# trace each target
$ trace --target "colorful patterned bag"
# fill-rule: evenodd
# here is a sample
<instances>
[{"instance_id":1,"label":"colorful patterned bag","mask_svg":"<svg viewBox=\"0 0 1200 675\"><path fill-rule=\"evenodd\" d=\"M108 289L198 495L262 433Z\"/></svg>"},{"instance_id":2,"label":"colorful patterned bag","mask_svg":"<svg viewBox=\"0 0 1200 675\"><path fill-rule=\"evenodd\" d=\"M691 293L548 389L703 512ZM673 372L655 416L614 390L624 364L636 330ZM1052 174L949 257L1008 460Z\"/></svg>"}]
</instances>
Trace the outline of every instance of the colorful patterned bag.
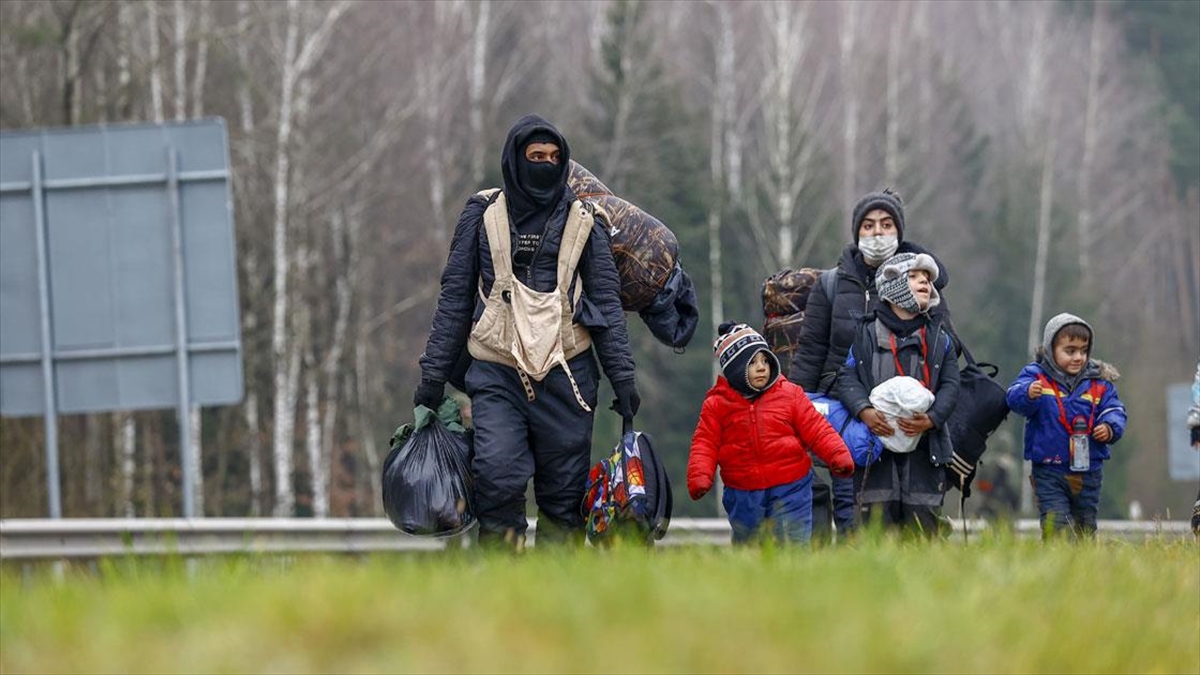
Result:
<instances>
[{"instance_id":1,"label":"colorful patterned bag","mask_svg":"<svg viewBox=\"0 0 1200 675\"><path fill-rule=\"evenodd\" d=\"M594 464L589 473L587 489L580 509L586 518L585 532L588 540L594 545L607 545L619 537L649 545L666 535L673 506L673 500L669 478L663 465L653 449L650 437L644 433L635 431L627 423L624 435L611 455Z\"/></svg>"}]
</instances>

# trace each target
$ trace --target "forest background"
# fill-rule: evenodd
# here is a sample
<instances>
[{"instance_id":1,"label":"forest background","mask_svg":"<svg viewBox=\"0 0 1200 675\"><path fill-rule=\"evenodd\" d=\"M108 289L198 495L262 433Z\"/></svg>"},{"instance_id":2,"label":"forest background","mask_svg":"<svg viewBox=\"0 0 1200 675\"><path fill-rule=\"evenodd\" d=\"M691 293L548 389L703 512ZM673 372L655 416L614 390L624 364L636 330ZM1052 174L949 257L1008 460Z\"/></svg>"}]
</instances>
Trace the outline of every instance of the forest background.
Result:
<instances>
[{"instance_id":1,"label":"forest background","mask_svg":"<svg viewBox=\"0 0 1200 675\"><path fill-rule=\"evenodd\" d=\"M893 185L906 201L906 237L930 247L950 270L949 298L959 330L978 358L999 364L1006 385L1029 358L1046 319L1061 310L1087 317L1098 330L1094 356L1117 364L1131 424L1107 468L1101 517L1123 517L1136 499L1147 516L1184 517L1196 484L1169 480L1167 465L1165 386L1190 382L1200 348L1200 5L1189 1L1039 2L637 2L496 2L9 0L0 3L0 128L12 129L224 117L230 137L246 394L240 405L192 411L188 427L199 453L196 512L212 516L381 516L379 473L392 429L411 418L411 398L456 215L472 192L500 184L499 153L507 128L522 114L535 111L554 121L572 143L573 156L622 196L662 219L679 238L683 264L698 286L702 324L682 355L653 340L636 315L628 315L643 402L638 425L653 434L676 481L676 515L716 515L714 498L691 503L682 488L689 440L714 370L710 347L715 325L726 318L762 325L761 284L781 267L829 267L850 237L849 210L861 193ZM175 516L182 512L177 423L173 410L59 417L64 516ZM0 419L0 518L47 515L42 420L5 418ZM993 438L984 462L1020 463L1021 420L1014 415ZM597 415L594 456L616 441L620 420L606 410Z\"/></svg>"}]
</instances>

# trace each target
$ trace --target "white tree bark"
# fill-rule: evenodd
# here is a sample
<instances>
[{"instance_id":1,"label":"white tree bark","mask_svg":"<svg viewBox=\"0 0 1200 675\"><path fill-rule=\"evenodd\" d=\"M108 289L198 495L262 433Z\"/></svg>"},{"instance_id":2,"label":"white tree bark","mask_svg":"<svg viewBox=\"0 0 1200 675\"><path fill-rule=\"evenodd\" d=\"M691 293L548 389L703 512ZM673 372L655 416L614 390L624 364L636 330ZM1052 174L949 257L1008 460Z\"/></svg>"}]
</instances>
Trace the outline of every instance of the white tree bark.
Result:
<instances>
[{"instance_id":1,"label":"white tree bark","mask_svg":"<svg viewBox=\"0 0 1200 675\"><path fill-rule=\"evenodd\" d=\"M274 367L274 404L273 453L276 471L276 499L274 511L276 516L292 516L293 495L290 481L293 419L293 408L288 405L289 358L288 347L288 282L290 259L288 248L287 218L289 185L289 142L291 136L296 57L298 37L299 5L298 0L288 0L287 23L284 55L281 63L279 121L277 133L274 190L274 290L272 344L272 352Z\"/></svg>"},{"instance_id":2,"label":"white tree bark","mask_svg":"<svg viewBox=\"0 0 1200 675\"><path fill-rule=\"evenodd\" d=\"M121 479L119 512L127 518L135 517L134 497L135 481L136 423L134 415L129 412L120 412L113 415L114 444L120 451L120 471Z\"/></svg>"},{"instance_id":3,"label":"white tree bark","mask_svg":"<svg viewBox=\"0 0 1200 675\"><path fill-rule=\"evenodd\" d=\"M65 28L69 31L66 37L65 50L65 81L64 85L71 97L67 114L66 123L72 127L80 123L83 93L81 89L81 79L79 45L79 30L77 26L78 21L72 21Z\"/></svg>"},{"instance_id":4,"label":"white tree bark","mask_svg":"<svg viewBox=\"0 0 1200 675\"><path fill-rule=\"evenodd\" d=\"M181 121L186 119L186 95L187 35L188 19L184 0L175 0L174 20L174 120Z\"/></svg>"},{"instance_id":5,"label":"white tree bark","mask_svg":"<svg viewBox=\"0 0 1200 675\"><path fill-rule=\"evenodd\" d=\"M484 177L484 163L485 149L483 123L484 117L483 104L487 73L487 60L490 13L491 2L476 2L477 13L472 36L471 68L469 78L469 118L471 139L470 150L470 172L473 190L480 188Z\"/></svg>"},{"instance_id":6,"label":"white tree bark","mask_svg":"<svg viewBox=\"0 0 1200 675\"><path fill-rule=\"evenodd\" d=\"M158 28L158 7L157 0L152 0L146 4L147 10L147 29L146 34L148 45L150 77L150 99L152 120L157 123L164 122L164 113L162 99L162 82Z\"/></svg>"},{"instance_id":7,"label":"white tree bark","mask_svg":"<svg viewBox=\"0 0 1200 675\"><path fill-rule=\"evenodd\" d=\"M203 118L204 110L204 90L207 72L207 59L211 25L211 11L208 0L200 0L196 5L198 17L197 37L198 41L191 96L192 100L192 118Z\"/></svg>"},{"instance_id":8,"label":"white tree bark","mask_svg":"<svg viewBox=\"0 0 1200 675\"><path fill-rule=\"evenodd\" d=\"M323 474L325 464L322 457L318 381L315 359L309 359L305 369L305 387L306 391L305 408L305 446L310 472L313 518L324 518L328 516L329 497L326 477Z\"/></svg>"},{"instance_id":9,"label":"white tree bark","mask_svg":"<svg viewBox=\"0 0 1200 675\"><path fill-rule=\"evenodd\" d=\"M383 514L382 491L382 477L375 431L371 426L367 410L371 403L368 393L369 389L367 379L370 376L366 356L366 335L361 335L356 345L355 374L357 393L357 403L360 437L367 465L367 469L371 490L372 514L377 515Z\"/></svg>"},{"instance_id":10,"label":"white tree bark","mask_svg":"<svg viewBox=\"0 0 1200 675\"><path fill-rule=\"evenodd\" d=\"M842 181L843 203L847 209L851 208L857 197L857 141L859 106L859 97L857 89L857 57L855 53L859 3L855 2L846 2L838 5L842 18L839 46L839 52L841 71L844 122L843 131L843 172Z\"/></svg>"},{"instance_id":11,"label":"white tree bark","mask_svg":"<svg viewBox=\"0 0 1200 675\"><path fill-rule=\"evenodd\" d=\"M1099 92L1100 56L1104 47L1102 37L1104 11L1102 3L1096 3L1093 8L1088 66L1088 82L1084 128L1083 154L1078 171L1078 202L1077 241L1078 259L1081 275L1085 281L1092 277L1090 258L1093 213L1092 209L1091 182L1093 167L1095 162L1097 115Z\"/></svg>"},{"instance_id":12,"label":"white tree bark","mask_svg":"<svg viewBox=\"0 0 1200 675\"><path fill-rule=\"evenodd\" d=\"M249 0L237 0L237 34L236 47L237 61L240 74L238 79L237 96L239 106L241 127L244 137L243 145L248 166L256 166L255 157L255 144L253 136L255 125L253 102L250 87L250 77L251 67L249 53L250 38L249 33Z\"/></svg>"},{"instance_id":13,"label":"white tree bark","mask_svg":"<svg viewBox=\"0 0 1200 675\"><path fill-rule=\"evenodd\" d=\"M353 252L348 260L344 254L346 231L344 215L338 210L331 219L333 246L333 259L335 267L335 293L336 315L331 344L321 368L325 394L324 416L321 425L320 460L320 480L314 479L314 495L318 487L324 497L324 515L328 515L328 508L332 458L334 454L334 440L340 403L340 367L346 339L352 301L353 277L357 265ZM357 230L357 224L352 223L350 227ZM316 503L314 499L314 511L316 514Z\"/></svg>"},{"instance_id":14,"label":"white tree bark","mask_svg":"<svg viewBox=\"0 0 1200 675\"><path fill-rule=\"evenodd\" d=\"M193 489L193 499L194 513L200 516L204 516L204 488L203 465L201 450L201 407L191 407L188 416L189 436L193 451L190 456L191 474L194 478Z\"/></svg>"},{"instance_id":15,"label":"white tree bark","mask_svg":"<svg viewBox=\"0 0 1200 675\"><path fill-rule=\"evenodd\" d=\"M888 44L887 63L885 145L885 169L886 183L890 186L894 186L900 172L899 143L900 114L899 103L899 92L902 88L900 64L901 56L900 49L901 35L904 28L905 4L895 3L892 10L897 14L892 18Z\"/></svg>"},{"instance_id":16,"label":"white tree bark","mask_svg":"<svg viewBox=\"0 0 1200 675\"><path fill-rule=\"evenodd\" d=\"M257 392L251 386L247 392L246 400L244 404L247 428L248 439L246 451L248 455L250 491L250 505L249 512L251 516L260 516L262 512L263 480L262 473L262 439L259 421Z\"/></svg>"}]
</instances>

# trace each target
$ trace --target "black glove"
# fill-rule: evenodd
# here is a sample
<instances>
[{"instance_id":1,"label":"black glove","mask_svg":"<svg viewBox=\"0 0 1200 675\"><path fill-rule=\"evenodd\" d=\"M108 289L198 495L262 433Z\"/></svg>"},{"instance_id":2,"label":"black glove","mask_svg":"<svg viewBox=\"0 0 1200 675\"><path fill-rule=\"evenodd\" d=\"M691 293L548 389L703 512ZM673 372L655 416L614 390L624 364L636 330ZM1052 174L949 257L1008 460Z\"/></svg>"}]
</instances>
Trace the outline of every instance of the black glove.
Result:
<instances>
[{"instance_id":1,"label":"black glove","mask_svg":"<svg viewBox=\"0 0 1200 675\"><path fill-rule=\"evenodd\" d=\"M637 413L640 406L640 398L634 380L630 379L612 383L613 389L616 396L610 408L619 414L624 419L632 419Z\"/></svg>"},{"instance_id":2,"label":"black glove","mask_svg":"<svg viewBox=\"0 0 1200 675\"><path fill-rule=\"evenodd\" d=\"M446 384L422 378L413 396L414 407L422 405L436 411L444 398L445 385Z\"/></svg>"},{"instance_id":3,"label":"black glove","mask_svg":"<svg viewBox=\"0 0 1200 675\"><path fill-rule=\"evenodd\" d=\"M1200 443L1200 426L1190 427L1190 443L1194 446Z\"/></svg>"}]
</instances>

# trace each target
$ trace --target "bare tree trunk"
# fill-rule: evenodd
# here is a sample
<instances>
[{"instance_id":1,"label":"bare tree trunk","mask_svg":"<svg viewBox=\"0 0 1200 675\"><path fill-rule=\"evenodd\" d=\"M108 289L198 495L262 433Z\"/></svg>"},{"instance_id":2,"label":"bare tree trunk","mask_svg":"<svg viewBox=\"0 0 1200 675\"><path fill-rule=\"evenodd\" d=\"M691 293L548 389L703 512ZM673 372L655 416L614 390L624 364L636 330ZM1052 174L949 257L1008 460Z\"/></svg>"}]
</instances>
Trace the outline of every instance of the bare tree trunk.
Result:
<instances>
[{"instance_id":1,"label":"bare tree trunk","mask_svg":"<svg viewBox=\"0 0 1200 675\"><path fill-rule=\"evenodd\" d=\"M367 380L369 376L366 357L366 336L361 334L356 348L355 373L357 388L357 404L360 435L366 461L372 496L371 501L372 515L383 514L381 469L374 431L371 427L367 411L369 403Z\"/></svg>"},{"instance_id":2,"label":"bare tree trunk","mask_svg":"<svg viewBox=\"0 0 1200 675\"><path fill-rule=\"evenodd\" d=\"M272 341L272 352L274 367L274 400L273 453L276 471L276 498L274 510L276 516L291 515L293 500L291 485L292 416L294 408L288 406L288 388L290 365L287 341L288 291L289 264L287 222L289 186L289 144L292 126L293 99L298 32L299 0L289 0L284 54L281 66L281 84L279 125L277 133L274 191L274 295Z\"/></svg>"},{"instance_id":3,"label":"bare tree trunk","mask_svg":"<svg viewBox=\"0 0 1200 675\"><path fill-rule=\"evenodd\" d=\"M192 490L194 513L202 517L204 513L204 488L203 465L201 450L201 408L193 406L188 413L187 418L189 438L193 449L189 459L191 475L194 479Z\"/></svg>"},{"instance_id":4,"label":"bare tree trunk","mask_svg":"<svg viewBox=\"0 0 1200 675\"><path fill-rule=\"evenodd\" d=\"M842 13L842 21L840 39L840 55L844 118L843 135L843 155L844 161L842 187L844 208L850 209L857 198L857 139L859 99L857 89L855 42L858 20L859 2L846 2L838 5Z\"/></svg>"},{"instance_id":5,"label":"bare tree trunk","mask_svg":"<svg viewBox=\"0 0 1200 675\"><path fill-rule=\"evenodd\" d=\"M919 88L918 93L920 126L919 131L919 144L921 156L928 156L932 146L932 129L933 93L930 52L930 31L929 26L930 0L918 0L916 7L914 21L914 39L918 47L918 54L916 71L919 79Z\"/></svg>"},{"instance_id":6,"label":"bare tree trunk","mask_svg":"<svg viewBox=\"0 0 1200 675\"><path fill-rule=\"evenodd\" d=\"M102 421L99 414L87 414L85 418L85 441L83 449L84 454L83 499L85 508L84 513L89 516L97 516L102 515L99 511L100 502L103 492L103 473L101 467L101 460L104 453L102 434Z\"/></svg>"},{"instance_id":7,"label":"bare tree trunk","mask_svg":"<svg viewBox=\"0 0 1200 675\"><path fill-rule=\"evenodd\" d=\"M131 117L131 61L133 26L132 11L129 0L119 0L118 5L118 28L119 42L117 60L118 82L117 115L125 121Z\"/></svg>"},{"instance_id":8,"label":"bare tree trunk","mask_svg":"<svg viewBox=\"0 0 1200 675\"><path fill-rule=\"evenodd\" d=\"M68 32L65 36L64 105L64 120L67 125L74 126L80 124L82 92L80 90L81 79L80 74L79 31L73 21L69 21L65 27ZM76 11L72 10L71 15L75 15Z\"/></svg>"},{"instance_id":9,"label":"bare tree trunk","mask_svg":"<svg viewBox=\"0 0 1200 675\"><path fill-rule=\"evenodd\" d=\"M186 75L187 53L187 28L188 20L184 0L175 0L174 43L174 120L181 121L186 119Z\"/></svg>"},{"instance_id":10,"label":"bare tree trunk","mask_svg":"<svg viewBox=\"0 0 1200 675\"><path fill-rule=\"evenodd\" d=\"M255 143L253 139L253 132L255 126L253 104L250 88L250 76L251 68L249 56L249 5L248 0L238 0L237 7L238 14L237 27L237 59L240 75L238 79L237 96L239 105L241 129L245 137L243 144L248 166L256 166L255 157Z\"/></svg>"},{"instance_id":11,"label":"bare tree trunk","mask_svg":"<svg viewBox=\"0 0 1200 675\"><path fill-rule=\"evenodd\" d=\"M196 4L199 24L197 30L198 41L197 48L196 63L192 86L192 118L201 118L204 113L204 105L203 96L206 77L209 34L211 23L211 11L209 5L209 0L201 0Z\"/></svg>"},{"instance_id":12,"label":"bare tree trunk","mask_svg":"<svg viewBox=\"0 0 1200 675\"><path fill-rule=\"evenodd\" d=\"M1093 8L1089 54L1088 82L1084 128L1083 154L1078 171L1079 214L1077 224L1078 240L1077 244L1080 273L1085 282L1092 277L1090 259L1092 220L1091 178L1095 155L1099 75L1100 69L1099 58L1104 47L1102 42L1103 3L1096 3Z\"/></svg>"},{"instance_id":13,"label":"bare tree trunk","mask_svg":"<svg viewBox=\"0 0 1200 675\"><path fill-rule=\"evenodd\" d=\"M1035 259L1034 282L1028 338L1027 343L1028 353L1033 353L1041 341L1044 306L1046 268L1048 260L1054 185L1054 167L1057 138L1055 131L1057 114L1057 108L1052 108L1046 131L1042 163L1041 186L1039 194L1039 213ZM1023 462L1023 478L1021 486L1021 512L1030 513L1033 508L1032 487L1029 483L1030 465Z\"/></svg>"},{"instance_id":14,"label":"bare tree trunk","mask_svg":"<svg viewBox=\"0 0 1200 675\"><path fill-rule=\"evenodd\" d=\"M728 128L733 122L735 87L733 80L735 73L735 39L729 6L722 3L711 3L717 19L716 70L713 91L714 95L710 144L710 175L712 190L707 221L710 275L710 296L713 336L723 319L723 289L721 245L720 238L726 188L726 143L729 139ZM714 377L720 372L714 361L713 367Z\"/></svg>"},{"instance_id":15,"label":"bare tree trunk","mask_svg":"<svg viewBox=\"0 0 1200 675\"><path fill-rule=\"evenodd\" d=\"M122 412L113 414L114 446L120 449L121 483L119 512L129 519L135 517L134 498L135 481L134 483L136 440L136 422L132 413L126 412Z\"/></svg>"},{"instance_id":16,"label":"bare tree trunk","mask_svg":"<svg viewBox=\"0 0 1200 675\"><path fill-rule=\"evenodd\" d=\"M320 471L314 477L314 495L319 488L324 501L324 510L319 517L323 517L328 514L331 464L334 453L334 439L340 402L340 364L345 344L352 299L351 295L354 281L351 277L356 266L353 251L350 260L344 260L346 231L344 215L339 211L335 211L331 218L335 275L335 290L336 316L331 344L322 367L326 402L324 408L324 418L321 424ZM357 225L353 222L349 228L357 231ZM314 496L314 514L317 502ZM360 217L356 213L352 219Z\"/></svg>"},{"instance_id":17,"label":"bare tree trunk","mask_svg":"<svg viewBox=\"0 0 1200 675\"><path fill-rule=\"evenodd\" d=\"M887 185L894 185L899 175L899 92L901 88L899 62L901 58L900 51L900 42L903 23L905 4L895 3L892 8L897 14L892 20L887 55L886 111L885 140L885 172Z\"/></svg>"},{"instance_id":18,"label":"bare tree trunk","mask_svg":"<svg viewBox=\"0 0 1200 675\"><path fill-rule=\"evenodd\" d=\"M158 32L158 5L157 0L152 0L146 4L147 10L147 36L149 48L150 70L150 88L151 110L153 121L157 123L164 122L164 112L162 102L162 84L159 37Z\"/></svg>"},{"instance_id":19,"label":"bare tree trunk","mask_svg":"<svg viewBox=\"0 0 1200 675\"><path fill-rule=\"evenodd\" d=\"M478 10L472 36L472 58L469 83L470 129L471 138L470 153L470 172L473 190L480 188L484 177L484 152L485 148L483 126L483 95L486 82L489 23L491 2L480 2L476 4Z\"/></svg>"},{"instance_id":20,"label":"bare tree trunk","mask_svg":"<svg viewBox=\"0 0 1200 675\"><path fill-rule=\"evenodd\" d=\"M259 421L257 392L251 387L248 391L245 404L245 410L248 438L247 448L249 468L250 496L250 515L256 517L262 514L263 481L262 472L262 439Z\"/></svg>"},{"instance_id":21,"label":"bare tree trunk","mask_svg":"<svg viewBox=\"0 0 1200 675\"><path fill-rule=\"evenodd\" d=\"M318 383L316 361L310 354L305 367L305 387L306 391L305 408L305 445L310 474L313 518L325 518L328 514L328 491L325 487L326 481L321 474L324 464L322 458Z\"/></svg>"}]
</instances>

